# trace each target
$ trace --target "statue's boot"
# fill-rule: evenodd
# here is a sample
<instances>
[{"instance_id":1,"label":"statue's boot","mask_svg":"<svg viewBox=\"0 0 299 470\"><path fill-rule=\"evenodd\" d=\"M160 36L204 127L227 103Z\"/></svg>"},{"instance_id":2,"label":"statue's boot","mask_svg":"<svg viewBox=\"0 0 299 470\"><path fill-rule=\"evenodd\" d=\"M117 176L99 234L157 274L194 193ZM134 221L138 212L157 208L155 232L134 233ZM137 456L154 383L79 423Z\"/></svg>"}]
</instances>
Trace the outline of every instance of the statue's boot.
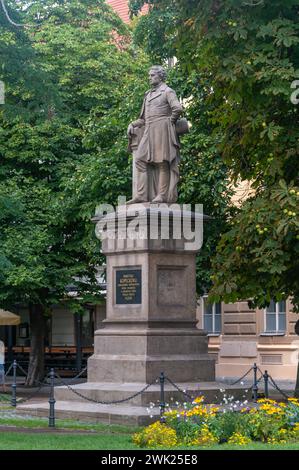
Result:
<instances>
[{"instance_id":1,"label":"statue's boot","mask_svg":"<svg viewBox=\"0 0 299 470\"><path fill-rule=\"evenodd\" d=\"M136 193L132 199L127 202L127 205L138 203L143 203L148 202L148 177L147 172L148 168L148 164L142 161L135 161L135 167L136 189Z\"/></svg>"},{"instance_id":2,"label":"statue's boot","mask_svg":"<svg viewBox=\"0 0 299 470\"><path fill-rule=\"evenodd\" d=\"M159 181L158 192L157 196L153 199L152 203L160 203L167 202L167 197L169 189L170 177L170 167L169 162L165 161L159 164L158 163L159 169Z\"/></svg>"},{"instance_id":3,"label":"statue's boot","mask_svg":"<svg viewBox=\"0 0 299 470\"><path fill-rule=\"evenodd\" d=\"M141 203L149 202L139 197L135 197L125 203L128 205L134 204Z\"/></svg>"},{"instance_id":4,"label":"statue's boot","mask_svg":"<svg viewBox=\"0 0 299 470\"><path fill-rule=\"evenodd\" d=\"M161 203L166 202L166 198L165 200L161 195L157 195L152 201L152 203Z\"/></svg>"}]
</instances>

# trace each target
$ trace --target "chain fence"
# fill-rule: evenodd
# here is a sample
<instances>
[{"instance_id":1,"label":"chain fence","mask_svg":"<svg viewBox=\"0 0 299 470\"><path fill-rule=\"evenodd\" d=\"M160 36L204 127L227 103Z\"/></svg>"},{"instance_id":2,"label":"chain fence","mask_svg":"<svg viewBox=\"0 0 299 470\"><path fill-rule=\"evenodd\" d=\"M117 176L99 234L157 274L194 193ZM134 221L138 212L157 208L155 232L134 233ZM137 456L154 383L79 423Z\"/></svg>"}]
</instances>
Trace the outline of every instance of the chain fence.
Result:
<instances>
[{"instance_id":1,"label":"chain fence","mask_svg":"<svg viewBox=\"0 0 299 470\"><path fill-rule=\"evenodd\" d=\"M182 389L169 378L166 375L165 380L168 382L178 391L185 397L192 401L193 403L194 398L184 390Z\"/></svg>"},{"instance_id":2,"label":"chain fence","mask_svg":"<svg viewBox=\"0 0 299 470\"><path fill-rule=\"evenodd\" d=\"M45 377L45 378L44 382L39 382L39 387L33 393L26 397L19 399L17 399L17 405L25 403L34 398L38 396L42 388L49 388L49 384L50 385L47 381L49 374Z\"/></svg>"},{"instance_id":3,"label":"chain fence","mask_svg":"<svg viewBox=\"0 0 299 470\"><path fill-rule=\"evenodd\" d=\"M103 401L87 397L70 386L68 383L64 382L62 378L56 373L55 372L55 377L59 379L61 384L66 387L72 392L76 395L83 399L93 403L105 405L120 404L127 402L141 395L147 390L155 384L158 383L158 379L156 379L151 383L146 385L143 389L132 395L124 399L118 400L107 401Z\"/></svg>"},{"instance_id":4,"label":"chain fence","mask_svg":"<svg viewBox=\"0 0 299 470\"><path fill-rule=\"evenodd\" d=\"M229 382L229 385L232 386L233 386L242 381L245 377L249 375L249 374L253 369L253 367L250 367L250 369L248 369L248 371L241 377L233 382Z\"/></svg>"},{"instance_id":5,"label":"chain fence","mask_svg":"<svg viewBox=\"0 0 299 470\"><path fill-rule=\"evenodd\" d=\"M72 386L73 382L79 379L87 370L87 366L68 383L53 369L45 376L43 381L36 381L38 387L33 393L26 397L17 399L16 388L17 390L16 374L17 370L23 373L27 379L27 373L21 365L14 361L8 369L5 375L6 376L13 370L13 378L11 398L0 393L0 404L4 403L4 406L10 402L11 409L0 409L0 413L6 413L10 410L15 408L17 405L26 403L39 395L42 388L49 388L49 404L50 408L49 419L49 427L55 427L55 401L54 391L55 385L60 385L65 387L82 400L99 405L117 405L126 403L140 396L152 387L160 383L160 399L157 405L160 409L160 418L161 422L165 422L164 412L166 407L165 398L165 383L168 383L186 399L191 402L194 402L194 397L184 390L167 376L165 376L163 372L150 383L137 392L125 398L114 400L106 401L86 396L77 389ZM253 371L253 384L247 388L246 392L252 390L253 401L257 403L258 397L259 385L264 379L264 394L267 399L269 395L269 385L276 390L286 399L291 398L277 384L273 378L267 371L263 372L255 363L250 369L238 379L228 384L230 387L239 383ZM261 375L258 379L257 375L258 371Z\"/></svg>"},{"instance_id":6,"label":"chain fence","mask_svg":"<svg viewBox=\"0 0 299 470\"><path fill-rule=\"evenodd\" d=\"M5 376L6 378L9 374L13 366L13 362L12 365L11 363L8 369L5 374Z\"/></svg>"},{"instance_id":7,"label":"chain fence","mask_svg":"<svg viewBox=\"0 0 299 470\"><path fill-rule=\"evenodd\" d=\"M274 389L276 389L284 398L288 399L291 397L287 394L282 390L281 389L274 380L271 375L269 375L269 379L270 383Z\"/></svg>"}]
</instances>

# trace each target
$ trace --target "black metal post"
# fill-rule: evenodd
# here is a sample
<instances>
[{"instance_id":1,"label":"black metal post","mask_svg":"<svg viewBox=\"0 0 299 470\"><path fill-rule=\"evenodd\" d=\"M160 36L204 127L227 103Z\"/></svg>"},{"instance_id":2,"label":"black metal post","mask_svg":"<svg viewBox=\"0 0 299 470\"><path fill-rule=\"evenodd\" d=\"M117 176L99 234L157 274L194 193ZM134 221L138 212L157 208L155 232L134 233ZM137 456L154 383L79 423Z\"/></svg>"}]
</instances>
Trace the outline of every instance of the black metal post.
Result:
<instances>
[{"instance_id":1,"label":"black metal post","mask_svg":"<svg viewBox=\"0 0 299 470\"><path fill-rule=\"evenodd\" d=\"M269 398L269 376L267 371L266 369L264 375L263 373L264 383L264 390L265 398Z\"/></svg>"},{"instance_id":2,"label":"black metal post","mask_svg":"<svg viewBox=\"0 0 299 470\"><path fill-rule=\"evenodd\" d=\"M12 407L16 407L16 390L17 386L16 383L16 379L17 363L15 359L13 362L13 382L11 387L12 387L11 405Z\"/></svg>"},{"instance_id":3,"label":"black metal post","mask_svg":"<svg viewBox=\"0 0 299 470\"><path fill-rule=\"evenodd\" d=\"M8 363L12 363L14 354L13 351L13 326L8 326L7 329L7 361Z\"/></svg>"},{"instance_id":4,"label":"black metal post","mask_svg":"<svg viewBox=\"0 0 299 470\"><path fill-rule=\"evenodd\" d=\"M55 405L56 401L54 397L54 385L55 375L53 367L50 372L50 388L49 407L49 422L48 426L51 427L55 427Z\"/></svg>"},{"instance_id":5,"label":"black metal post","mask_svg":"<svg viewBox=\"0 0 299 470\"><path fill-rule=\"evenodd\" d=\"M253 389L253 401L256 402L257 402L258 397L258 393L257 376L257 365L255 362L253 368L254 373L254 377L253 386L252 391Z\"/></svg>"},{"instance_id":6,"label":"black metal post","mask_svg":"<svg viewBox=\"0 0 299 470\"><path fill-rule=\"evenodd\" d=\"M160 377L160 421L161 423L165 423L165 419L164 415L165 409L165 389L164 391L165 383L165 376L163 372L161 372Z\"/></svg>"},{"instance_id":7,"label":"black metal post","mask_svg":"<svg viewBox=\"0 0 299 470\"><path fill-rule=\"evenodd\" d=\"M82 367L82 315L77 313L76 315L75 313L76 334L76 368L78 374L81 371Z\"/></svg>"}]
</instances>

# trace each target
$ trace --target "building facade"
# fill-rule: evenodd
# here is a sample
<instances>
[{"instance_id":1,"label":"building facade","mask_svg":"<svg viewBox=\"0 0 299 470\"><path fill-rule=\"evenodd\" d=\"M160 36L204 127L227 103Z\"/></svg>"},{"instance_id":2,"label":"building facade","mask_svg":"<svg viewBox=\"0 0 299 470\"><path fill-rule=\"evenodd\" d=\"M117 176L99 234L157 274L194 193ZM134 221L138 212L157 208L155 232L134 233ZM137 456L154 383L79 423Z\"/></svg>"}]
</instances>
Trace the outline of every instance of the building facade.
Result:
<instances>
[{"instance_id":1,"label":"building facade","mask_svg":"<svg viewBox=\"0 0 299 470\"><path fill-rule=\"evenodd\" d=\"M268 309L250 310L246 301L229 304L222 303L210 305L205 297L200 300L197 312L198 320L198 327L207 331L209 338L209 352L216 358L216 374L218 378L237 378L241 376L255 363L263 370L267 370L275 380L296 380L299 346L299 338L295 332L295 325L299 318L292 310L292 304L290 300L276 303L272 301Z\"/></svg>"}]
</instances>

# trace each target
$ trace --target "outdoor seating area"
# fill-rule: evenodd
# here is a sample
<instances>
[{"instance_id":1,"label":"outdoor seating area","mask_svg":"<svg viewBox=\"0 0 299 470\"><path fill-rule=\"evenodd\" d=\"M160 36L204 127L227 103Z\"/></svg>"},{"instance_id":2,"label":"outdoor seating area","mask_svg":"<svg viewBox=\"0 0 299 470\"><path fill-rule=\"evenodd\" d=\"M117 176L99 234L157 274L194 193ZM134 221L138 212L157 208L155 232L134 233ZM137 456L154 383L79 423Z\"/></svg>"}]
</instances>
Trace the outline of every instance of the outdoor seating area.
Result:
<instances>
[{"instance_id":1,"label":"outdoor seating area","mask_svg":"<svg viewBox=\"0 0 299 470\"><path fill-rule=\"evenodd\" d=\"M75 346L54 346L45 348L45 370L48 371L52 368L55 368L63 376L69 376L76 375L78 368L77 350ZM28 368L30 352L30 347L17 346L12 348L12 356L14 358L10 361L6 361L6 371L15 359L23 369L27 370ZM82 349L80 360L82 366L79 367L79 371L87 366L87 360L93 353L93 347L86 347Z\"/></svg>"}]
</instances>

